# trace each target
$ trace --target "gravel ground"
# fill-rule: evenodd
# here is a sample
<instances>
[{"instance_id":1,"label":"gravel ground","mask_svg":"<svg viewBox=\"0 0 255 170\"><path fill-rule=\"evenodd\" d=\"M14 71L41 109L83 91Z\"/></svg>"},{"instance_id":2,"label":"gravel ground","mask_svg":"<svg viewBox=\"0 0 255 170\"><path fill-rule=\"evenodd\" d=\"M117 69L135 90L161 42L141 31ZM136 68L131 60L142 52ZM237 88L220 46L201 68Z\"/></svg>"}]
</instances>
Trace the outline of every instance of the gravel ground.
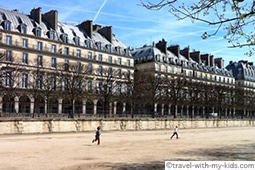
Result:
<instances>
[{"instance_id":1,"label":"gravel ground","mask_svg":"<svg viewBox=\"0 0 255 170\"><path fill-rule=\"evenodd\" d=\"M164 169L164 160L191 161L189 160L210 161L214 160L217 161L255 161L255 127L240 127L236 128L219 128L197 129L179 129L179 139L170 139L173 129L166 130L148 131L115 131L107 132L102 130L101 141L100 145L91 142L94 136L94 132L74 133L48 134L18 135L0 135L0 170L86 170L90 169L103 170L118 169L116 170Z\"/></svg>"}]
</instances>

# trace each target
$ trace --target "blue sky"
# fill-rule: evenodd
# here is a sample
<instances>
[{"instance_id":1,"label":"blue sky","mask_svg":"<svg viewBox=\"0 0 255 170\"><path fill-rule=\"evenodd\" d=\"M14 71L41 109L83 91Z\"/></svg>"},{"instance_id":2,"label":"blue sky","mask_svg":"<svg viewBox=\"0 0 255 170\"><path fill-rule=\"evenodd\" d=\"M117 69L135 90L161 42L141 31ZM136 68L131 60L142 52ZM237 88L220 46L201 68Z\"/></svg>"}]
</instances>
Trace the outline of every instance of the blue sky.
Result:
<instances>
[{"instance_id":1,"label":"blue sky","mask_svg":"<svg viewBox=\"0 0 255 170\"><path fill-rule=\"evenodd\" d=\"M168 46L178 44L182 50L185 47L189 46L191 51L194 50L201 51L201 53L208 53L213 55L216 57L223 57L226 66L230 60L234 61L245 60L251 61L255 63L255 56L251 57L243 55L249 48L228 48L229 44L223 39L223 35L220 31L218 35L205 40L200 37L206 31L208 32L213 31L213 28L205 24L197 22L193 23L190 20L178 21L165 9L158 11L154 11L148 10L138 4L140 4L140 0L74 0L42 0L26 1L14 0L9 1L1 2L0 7L11 10L14 9L18 9L21 13L29 14L31 9L41 7L43 13L53 9L58 11L59 20L67 23L76 25L86 20L93 20L93 24L98 24L104 26L112 26L113 32L117 38L127 45L134 48L142 46L145 44L149 45L162 39L163 38L168 42Z\"/></svg>"}]
</instances>

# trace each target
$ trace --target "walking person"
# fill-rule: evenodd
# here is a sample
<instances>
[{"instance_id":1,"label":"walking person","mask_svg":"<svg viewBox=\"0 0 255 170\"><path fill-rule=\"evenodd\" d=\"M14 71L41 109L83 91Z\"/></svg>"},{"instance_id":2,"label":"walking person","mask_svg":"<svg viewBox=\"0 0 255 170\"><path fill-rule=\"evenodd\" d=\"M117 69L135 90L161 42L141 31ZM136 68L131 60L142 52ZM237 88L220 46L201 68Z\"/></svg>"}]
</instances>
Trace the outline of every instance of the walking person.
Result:
<instances>
[{"instance_id":1,"label":"walking person","mask_svg":"<svg viewBox=\"0 0 255 170\"><path fill-rule=\"evenodd\" d=\"M101 129L99 125L97 128L97 130L95 135L95 139L92 140L92 144L93 143L97 141L99 146L100 144L100 140L101 130L100 132Z\"/></svg>"},{"instance_id":2,"label":"walking person","mask_svg":"<svg viewBox=\"0 0 255 170\"><path fill-rule=\"evenodd\" d=\"M171 140L176 134L176 139L178 139L178 127L177 125L174 129L174 131L171 137L170 136Z\"/></svg>"}]
</instances>

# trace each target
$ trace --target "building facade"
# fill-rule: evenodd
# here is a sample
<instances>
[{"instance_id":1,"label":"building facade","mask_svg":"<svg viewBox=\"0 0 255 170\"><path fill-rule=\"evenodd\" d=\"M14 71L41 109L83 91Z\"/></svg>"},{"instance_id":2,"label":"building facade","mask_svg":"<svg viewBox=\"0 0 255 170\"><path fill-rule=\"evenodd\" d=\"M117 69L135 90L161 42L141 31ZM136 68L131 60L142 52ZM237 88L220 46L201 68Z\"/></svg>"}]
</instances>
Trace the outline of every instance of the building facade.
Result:
<instances>
[{"instance_id":1,"label":"building facade","mask_svg":"<svg viewBox=\"0 0 255 170\"><path fill-rule=\"evenodd\" d=\"M171 115L177 117L208 117L214 113L220 114L221 116L228 117L235 115L235 108L233 104L233 91L235 88L235 79L232 73L224 67L224 62L222 58L214 58L214 56L207 54L202 54L198 51L189 52L189 48L180 49L179 45L167 46L167 43L164 39L155 44L143 46L132 51L132 54L135 59L135 69L137 73L144 73L144 76L150 74L151 78L155 77L154 85L152 85L158 96L150 99L155 101L153 104L148 102L146 106L141 102L139 107L141 112L148 113L148 112L159 115Z\"/></svg>"},{"instance_id":2,"label":"building facade","mask_svg":"<svg viewBox=\"0 0 255 170\"><path fill-rule=\"evenodd\" d=\"M32 9L29 15L23 14L16 10L11 11L0 8L0 45L1 61L0 66L2 82L0 86L1 90L0 95L0 110L4 113L66 113L73 112L83 114L102 114L108 110L108 114L113 114L125 112L127 106L125 100L119 100L117 96L127 95L128 91L128 87L133 78L134 66L134 60L128 47L115 37L110 26L93 25L92 21L85 21L77 25L70 25L58 20L58 12L53 10L43 14L41 8Z\"/></svg>"},{"instance_id":3,"label":"building facade","mask_svg":"<svg viewBox=\"0 0 255 170\"><path fill-rule=\"evenodd\" d=\"M167 42L163 39L156 43L133 49L128 47L115 37L110 26L95 25L89 19L77 25L67 24L58 20L58 11L52 10L43 14L41 8L31 9L31 13L27 15L15 10L0 9L0 106L0 115L25 114L29 115L52 114L67 114L71 116L74 114L107 116L134 115L185 117L191 118L216 116L225 117L234 117L238 116L247 117L254 116L255 107L255 68L252 63L246 61L230 62L228 66L224 68L224 60L209 54L202 54L198 51L190 51L189 47L182 49L177 45L168 46Z\"/></svg>"}]
</instances>

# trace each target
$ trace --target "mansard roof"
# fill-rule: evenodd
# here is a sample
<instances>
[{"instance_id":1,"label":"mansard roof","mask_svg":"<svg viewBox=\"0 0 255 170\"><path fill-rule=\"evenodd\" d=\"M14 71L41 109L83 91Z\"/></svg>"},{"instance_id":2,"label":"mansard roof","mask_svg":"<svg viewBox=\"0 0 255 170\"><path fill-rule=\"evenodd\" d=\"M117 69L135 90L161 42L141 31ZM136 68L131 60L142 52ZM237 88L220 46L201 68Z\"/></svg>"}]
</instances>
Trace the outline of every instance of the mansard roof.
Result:
<instances>
[{"instance_id":1,"label":"mansard roof","mask_svg":"<svg viewBox=\"0 0 255 170\"><path fill-rule=\"evenodd\" d=\"M88 41L92 41L93 46L92 47L92 48L96 48L94 44L100 42L101 44L102 50L106 49L106 45L111 45L112 50L110 51L114 52L115 48L120 48L121 50L121 54L124 54L130 56L130 53L127 46L119 40L116 38L114 34L112 34L112 38L110 42L106 37L96 30L96 31L92 30L92 37L90 37L88 32L87 32L79 25L73 25L60 21L57 20L57 29L55 30L51 27L49 23L42 18L41 22L35 21L37 20L33 18L31 14L29 15L21 13L16 10L8 10L0 8L0 29L4 29L2 23L5 21L10 21L11 23L11 31L14 32L20 32L20 30L18 29L21 24L26 25L27 31L26 35L34 35L33 29L38 28L42 30L41 38L49 38L47 34L50 31L54 31L56 36L56 41L62 41L60 37L64 33L67 37L68 41L67 43L71 44L75 44L74 38L79 38L80 42L80 46L85 46L86 44L86 40Z\"/></svg>"},{"instance_id":2,"label":"mansard roof","mask_svg":"<svg viewBox=\"0 0 255 170\"><path fill-rule=\"evenodd\" d=\"M212 66L205 65L204 63L199 63L195 61L191 58L187 58L180 53L177 57L175 54L168 50L166 50L166 53L163 52L154 45L144 45L143 47L137 48L131 51L132 56L134 57L137 64L141 63L152 62L158 62L175 65L192 69L197 70L199 70L216 74L227 76L232 76L231 72L224 68L220 68L216 65Z\"/></svg>"},{"instance_id":3,"label":"mansard roof","mask_svg":"<svg viewBox=\"0 0 255 170\"><path fill-rule=\"evenodd\" d=\"M241 60L237 62L232 62L232 61L226 66L226 70L227 69L231 72L232 72L234 77L235 77L236 80L243 80L254 81L255 83L255 67L252 62L244 61L245 60Z\"/></svg>"}]
</instances>

